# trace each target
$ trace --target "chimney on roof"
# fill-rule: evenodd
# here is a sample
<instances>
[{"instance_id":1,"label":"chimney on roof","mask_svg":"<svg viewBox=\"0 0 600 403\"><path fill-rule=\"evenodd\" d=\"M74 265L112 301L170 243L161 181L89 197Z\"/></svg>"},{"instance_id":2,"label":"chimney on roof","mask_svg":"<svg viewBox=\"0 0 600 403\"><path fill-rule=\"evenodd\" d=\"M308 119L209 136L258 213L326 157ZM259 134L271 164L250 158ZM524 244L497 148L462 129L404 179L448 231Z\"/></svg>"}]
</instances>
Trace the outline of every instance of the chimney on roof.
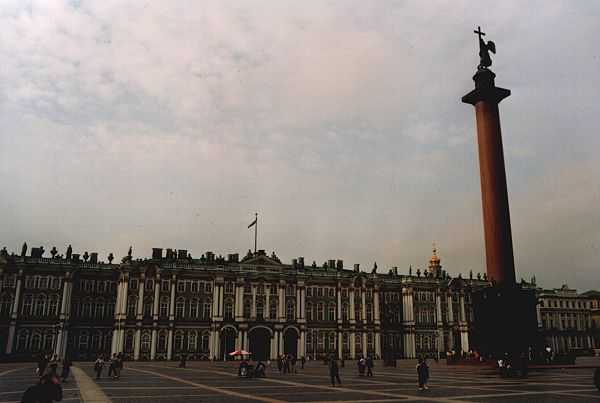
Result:
<instances>
[{"instance_id":1,"label":"chimney on roof","mask_svg":"<svg viewBox=\"0 0 600 403\"><path fill-rule=\"evenodd\" d=\"M298 261L299 267L300 269L304 269L304 257L298 257Z\"/></svg>"},{"instance_id":2,"label":"chimney on roof","mask_svg":"<svg viewBox=\"0 0 600 403\"><path fill-rule=\"evenodd\" d=\"M156 259L158 260L162 259L162 253L163 249L161 248L153 248L152 251L152 259Z\"/></svg>"}]
</instances>

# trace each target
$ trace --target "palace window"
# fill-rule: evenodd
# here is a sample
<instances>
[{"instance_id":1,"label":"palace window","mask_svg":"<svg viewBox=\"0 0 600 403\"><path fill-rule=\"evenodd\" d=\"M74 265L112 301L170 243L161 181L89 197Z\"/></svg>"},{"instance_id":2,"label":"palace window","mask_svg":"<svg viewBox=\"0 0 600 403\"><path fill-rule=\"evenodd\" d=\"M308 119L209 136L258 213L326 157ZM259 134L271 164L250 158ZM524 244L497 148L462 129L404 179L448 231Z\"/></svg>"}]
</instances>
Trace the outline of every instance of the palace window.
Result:
<instances>
[{"instance_id":1,"label":"palace window","mask_svg":"<svg viewBox=\"0 0 600 403\"><path fill-rule=\"evenodd\" d=\"M193 318L197 318L198 316L198 301L194 299L190 301L189 312L189 317Z\"/></svg>"},{"instance_id":2,"label":"palace window","mask_svg":"<svg viewBox=\"0 0 600 403\"><path fill-rule=\"evenodd\" d=\"M151 337L150 333L146 332L143 332L141 338L141 351L144 352L150 352L151 344Z\"/></svg>"},{"instance_id":3,"label":"palace window","mask_svg":"<svg viewBox=\"0 0 600 403\"><path fill-rule=\"evenodd\" d=\"M317 297L322 297L323 295L323 289L322 287L318 287L317 290Z\"/></svg>"},{"instance_id":4,"label":"palace window","mask_svg":"<svg viewBox=\"0 0 600 403\"><path fill-rule=\"evenodd\" d=\"M191 352L195 352L197 348L197 333L195 332L189 332L188 335L188 347L187 351Z\"/></svg>"},{"instance_id":5,"label":"palace window","mask_svg":"<svg viewBox=\"0 0 600 403\"><path fill-rule=\"evenodd\" d=\"M181 292L179 293L185 292L185 281L178 281L177 284L177 292Z\"/></svg>"},{"instance_id":6,"label":"palace window","mask_svg":"<svg viewBox=\"0 0 600 403\"><path fill-rule=\"evenodd\" d=\"M185 299L181 298L177 300L175 310L175 315L177 319L183 318L184 315Z\"/></svg>"},{"instance_id":7,"label":"palace window","mask_svg":"<svg viewBox=\"0 0 600 403\"><path fill-rule=\"evenodd\" d=\"M234 283L232 282L226 282L225 285L224 290L225 294L234 294Z\"/></svg>"},{"instance_id":8,"label":"palace window","mask_svg":"<svg viewBox=\"0 0 600 403\"><path fill-rule=\"evenodd\" d=\"M324 319L324 308L322 303L318 303L320 304L317 304L317 320L319 321L323 321Z\"/></svg>"},{"instance_id":9,"label":"palace window","mask_svg":"<svg viewBox=\"0 0 600 403\"><path fill-rule=\"evenodd\" d=\"M181 351L183 350L184 342L184 336L183 332L179 331L175 333L175 350L177 351Z\"/></svg>"},{"instance_id":10,"label":"palace window","mask_svg":"<svg viewBox=\"0 0 600 403\"><path fill-rule=\"evenodd\" d=\"M46 305L47 301L45 295L41 294L42 295L38 295L34 302L34 315L38 317L41 317L45 315L46 309Z\"/></svg>"},{"instance_id":11,"label":"palace window","mask_svg":"<svg viewBox=\"0 0 600 403\"><path fill-rule=\"evenodd\" d=\"M244 300L243 309L243 317L248 318L250 318L251 314L251 301L250 299L246 299Z\"/></svg>"},{"instance_id":12,"label":"palace window","mask_svg":"<svg viewBox=\"0 0 600 403\"><path fill-rule=\"evenodd\" d=\"M306 296L308 297L312 297L312 287L306 287Z\"/></svg>"},{"instance_id":13,"label":"palace window","mask_svg":"<svg viewBox=\"0 0 600 403\"><path fill-rule=\"evenodd\" d=\"M127 312L127 316L131 318L136 316L137 300L137 298L133 296L128 297Z\"/></svg>"},{"instance_id":14,"label":"palace window","mask_svg":"<svg viewBox=\"0 0 600 403\"><path fill-rule=\"evenodd\" d=\"M169 280L162 280L161 283L161 291L164 292L168 292L170 284L169 285Z\"/></svg>"},{"instance_id":15,"label":"palace window","mask_svg":"<svg viewBox=\"0 0 600 403\"><path fill-rule=\"evenodd\" d=\"M345 302L342 306L342 320L345 322L349 321L348 320L348 304L346 303Z\"/></svg>"},{"instance_id":16,"label":"palace window","mask_svg":"<svg viewBox=\"0 0 600 403\"><path fill-rule=\"evenodd\" d=\"M374 349L373 343L374 343L373 333L367 333L367 348L369 352L372 352Z\"/></svg>"},{"instance_id":17,"label":"palace window","mask_svg":"<svg viewBox=\"0 0 600 403\"><path fill-rule=\"evenodd\" d=\"M366 318L367 322L371 322L372 320L372 305L370 304L366 304Z\"/></svg>"},{"instance_id":18,"label":"palace window","mask_svg":"<svg viewBox=\"0 0 600 403\"><path fill-rule=\"evenodd\" d=\"M151 291L153 289L154 285L154 281L151 279L147 279L145 283L145 288L147 291Z\"/></svg>"},{"instance_id":19,"label":"palace window","mask_svg":"<svg viewBox=\"0 0 600 403\"><path fill-rule=\"evenodd\" d=\"M153 299L150 297L144 299L143 310L143 316L146 317L150 317L152 316L153 308Z\"/></svg>"},{"instance_id":20,"label":"palace window","mask_svg":"<svg viewBox=\"0 0 600 403\"><path fill-rule=\"evenodd\" d=\"M329 297L335 297L335 288L332 288L332 287L328 289L329 293L328 291Z\"/></svg>"},{"instance_id":21,"label":"palace window","mask_svg":"<svg viewBox=\"0 0 600 403\"><path fill-rule=\"evenodd\" d=\"M294 320L295 316L295 305L293 301L288 301L287 303L286 312L286 316L288 321Z\"/></svg>"},{"instance_id":22,"label":"palace window","mask_svg":"<svg viewBox=\"0 0 600 403\"><path fill-rule=\"evenodd\" d=\"M272 319L277 319L277 302L275 299L271 299L270 302L269 313L269 317Z\"/></svg>"},{"instance_id":23,"label":"palace window","mask_svg":"<svg viewBox=\"0 0 600 403\"><path fill-rule=\"evenodd\" d=\"M125 351L128 352L132 352L133 350L134 340L134 336L133 332L128 332L125 339Z\"/></svg>"},{"instance_id":24,"label":"palace window","mask_svg":"<svg viewBox=\"0 0 600 403\"><path fill-rule=\"evenodd\" d=\"M244 286L244 294L251 294L252 292L252 287L250 283L246 283Z\"/></svg>"},{"instance_id":25,"label":"palace window","mask_svg":"<svg viewBox=\"0 0 600 403\"><path fill-rule=\"evenodd\" d=\"M206 282L205 285L205 293L209 294L212 293L212 283L208 282Z\"/></svg>"},{"instance_id":26,"label":"palace window","mask_svg":"<svg viewBox=\"0 0 600 403\"><path fill-rule=\"evenodd\" d=\"M336 312L336 305L332 303L333 304L329 304L328 309L328 315L327 320L330 321L335 321Z\"/></svg>"},{"instance_id":27,"label":"palace window","mask_svg":"<svg viewBox=\"0 0 600 403\"><path fill-rule=\"evenodd\" d=\"M7 294L3 296L0 302L0 316L4 317L8 317L10 316L13 302L13 299L12 295Z\"/></svg>"},{"instance_id":28,"label":"palace window","mask_svg":"<svg viewBox=\"0 0 600 403\"><path fill-rule=\"evenodd\" d=\"M264 295L265 291L264 289L264 285L263 284L259 284L257 287L257 295L261 295L260 296Z\"/></svg>"},{"instance_id":29,"label":"palace window","mask_svg":"<svg viewBox=\"0 0 600 403\"><path fill-rule=\"evenodd\" d=\"M358 334L355 334L355 352L358 353L362 352L362 338L360 333L356 333Z\"/></svg>"},{"instance_id":30,"label":"palace window","mask_svg":"<svg viewBox=\"0 0 600 403\"><path fill-rule=\"evenodd\" d=\"M208 352L209 350L209 334L204 333L201 337L201 351L204 352Z\"/></svg>"},{"instance_id":31,"label":"palace window","mask_svg":"<svg viewBox=\"0 0 600 403\"><path fill-rule=\"evenodd\" d=\"M343 349L344 352L349 352L350 350L349 336L348 333L344 332L342 337Z\"/></svg>"},{"instance_id":32,"label":"palace window","mask_svg":"<svg viewBox=\"0 0 600 403\"><path fill-rule=\"evenodd\" d=\"M95 317L100 319L104 317L104 302L101 300L97 301L96 302Z\"/></svg>"},{"instance_id":33,"label":"palace window","mask_svg":"<svg viewBox=\"0 0 600 403\"><path fill-rule=\"evenodd\" d=\"M60 278L54 277L52 280L52 284L51 288L55 290L58 290L60 287Z\"/></svg>"},{"instance_id":34,"label":"palace window","mask_svg":"<svg viewBox=\"0 0 600 403\"><path fill-rule=\"evenodd\" d=\"M198 291L198 282L194 281L192 281L191 284L191 292L193 293L197 293Z\"/></svg>"},{"instance_id":35,"label":"palace window","mask_svg":"<svg viewBox=\"0 0 600 403\"><path fill-rule=\"evenodd\" d=\"M305 314L307 319L307 321L313 321L313 307L312 303L308 302L306 305L306 310Z\"/></svg>"},{"instance_id":36,"label":"palace window","mask_svg":"<svg viewBox=\"0 0 600 403\"><path fill-rule=\"evenodd\" d=\"M206 300L203 304L203 314L202 316L204 320L209 320L211 316L211 309L212 303L209 301L211 300Z\"/></svg>"},{"instance_id":37,"label":"palace window","mask_svg":"<svg viewBox=\"0 0 600 403\"><path fill-rule=\"evenodd\" d=\"M313 352L313 341L312 332L307 332L306 337L306 351L309 352Z\"/></svg>"},{"instance_id":38,"label":"palace window","mask_svg":"<svg viewBox=\"0 0 600 403\"><path fill-rule=\"evenodd\" d=\"M293 285L288 285L286 288L286 296L292 296L296 295L293 293L295 292L294 287Z\"/></svg>"},{"instance_id":39,"label":"palace window","mask_svg":"<svg viewBox=\"0 0 600 403\"><path fill-rule=\"evenodd\" d=\"M129 282L129 288L132 290L137 290L138 284L138 280L136 279L130 279Z\"/></svg>"},{"instance_id":40,"label":"palace window","mask_svg":"<svg viewBox=\"0 0 600 403\"><path fill-rule=\"evenodd\" d=\"M224 310L224 319L227 320L233 320L233 303L231 300L227 300L225 301ZM210 306L209 309L210 311Z\"/></svg>"},{"instance_id":41,"label":"palace window","mask_svg":"<svg viewBox=\"0 0 600 403\"><path fill-rule=\"evenodd\" d=\"M166 352L167 348L167 336L166 332L162 331L163 332L160 332L158 336L157 351L162 353Z\"/></svg>"},{"instance_id":42,"label":"palace window","mask_svg":"<svg viewBox=\"0 0 600 403\"><path fill-rule=\"evenodd\" d=\"M336 347L335 343L336 341L336 337L335 333L331 332L333 333L329 333L328 342L328 352L332 352L336 351Z\"/></svg>"},{"instance_id":43,"label":"palace window","mask_svg":"<svg viewBox=\"0 0 600 403\"><path fill-rule=\"evenodd\" d=\"M263 320L264 318L264 306L261 300L256 303L256 316L257 320Z\"/></svg>"},{"instance_id":44,"label":"palace window","mask_svg":"<svg viewBox=\"0 0 600 403\"><path fill-rule=\"evenodd\" d=\"M165 318L169 315L168 314L169 301L167 297L164 297L160 299L159 310L159 316L163 318Z\"/></svg>"},{"instance_id":45,"label":"palace window","mask_svg":"<svg viewBox=\"0 0 600 403\"><path fill-rule=\"evenodd\" d=\"M80 351L84 351L88 349L88 333L85 331L84 331L80 333L78 342L79 348Z\"/></svg>"}]
</instances>

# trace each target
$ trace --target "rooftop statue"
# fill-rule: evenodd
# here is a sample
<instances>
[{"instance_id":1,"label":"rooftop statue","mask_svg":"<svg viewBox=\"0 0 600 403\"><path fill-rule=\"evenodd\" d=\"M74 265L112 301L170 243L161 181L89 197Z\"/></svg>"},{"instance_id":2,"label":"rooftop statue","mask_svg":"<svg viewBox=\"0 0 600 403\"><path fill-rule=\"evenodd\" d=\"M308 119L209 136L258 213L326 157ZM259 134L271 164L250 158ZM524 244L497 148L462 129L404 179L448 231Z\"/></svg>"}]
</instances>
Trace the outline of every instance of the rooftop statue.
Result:
<instances>
[{"instance_id":1,"label":"rooftop statue","mask_svg":"<svg viewBox=\"0 0 600 403\"><path fill-rule=\"evenodd\" d=\"M478 66L478 70L485 70L492 65L492 61L489 52L496 53L495 43L491 41L486 42L481 38L487 34L481 31L479 25L477 30L473 32L478 35L479 41L479 45L480 51L479 49L480 62Z\"/></svg>"}]
</instances>

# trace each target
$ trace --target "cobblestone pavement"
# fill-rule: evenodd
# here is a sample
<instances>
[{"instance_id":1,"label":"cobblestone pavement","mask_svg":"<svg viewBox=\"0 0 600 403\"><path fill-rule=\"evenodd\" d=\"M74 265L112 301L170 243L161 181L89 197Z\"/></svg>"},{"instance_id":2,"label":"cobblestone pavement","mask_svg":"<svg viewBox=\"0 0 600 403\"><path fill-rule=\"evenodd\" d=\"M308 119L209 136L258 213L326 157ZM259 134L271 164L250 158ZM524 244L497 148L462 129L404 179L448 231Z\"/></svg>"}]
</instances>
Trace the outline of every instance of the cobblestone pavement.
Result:
<instances>
[{"instance_id":1,"label":"cobblestone pavement","mask_svg":"<svg viewBox=\"0 0 600 403\"><path fill-rule=\"evenodd\" d=\"M326 367L321 363L312 362L296 374L280 374L270 368L265 379L238 379L235 366L221 363L188 362L188 369L176 369L176 363L126 363L120 380L106 379L106 368L102 378L95 381L91 363L75 363L80 370L76 379L64 384L64 402L133 402L137 403L156 402L172 403L185 402L318 402L322 403L431 401L436 402L585 402L600 401L600 394L592 382L593 369L577 369L532 371L527 379L501 379L490 369L466 367L451 367L431 362L430 390L418 391L416 385L416 375L413 361L402 361L396 369L378 366L374 369L375 377L358 377L355 364L347 361L345 368L341 368L342 385L334 388L330 385ZM33 364L0 364L0 402L19 402L24 390L36 381ZM85 385L81 395L79 385ZM596 360L587 363L600 363Z\"/></svg>"}]
</instances>

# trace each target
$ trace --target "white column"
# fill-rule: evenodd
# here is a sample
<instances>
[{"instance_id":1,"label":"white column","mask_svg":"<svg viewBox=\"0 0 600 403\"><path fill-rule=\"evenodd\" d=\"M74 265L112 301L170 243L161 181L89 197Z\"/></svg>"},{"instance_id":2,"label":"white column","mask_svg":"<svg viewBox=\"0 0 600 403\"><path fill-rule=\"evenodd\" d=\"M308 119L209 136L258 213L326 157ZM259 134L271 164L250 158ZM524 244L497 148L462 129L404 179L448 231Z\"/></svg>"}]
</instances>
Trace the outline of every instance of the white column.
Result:
<instances>
[{"instance_id":1,"label":"white column","mask_svg":"<svg viewBox=\"0 0 600 403\"><path fill-rule=\"evenodd\" d=\"M338 355L338 359L343 359L343 337L341 332L338 332L337 335L337 343Z\"/></svg>"},{"instance_id":2,"label":"white column","mask_svg":"<svg viewBox=\"0 0 600 403\"><path fill-rule=\"evenodd\" d=\"M278 356L277 351L277 344L276 333L275 331L271 338L270 345L270 359L273 360L277 359Z\"/></svg>"},{"instance_id":3,"label":"white column","mask_svg":"<svg viewBox=\"0 0 600 403\"><path fill-rule=\"evenodd\" d=\"M379 332L375 332L374 335L375 341L374 339L375 345L375 354L380 360L381 356L381 335Z\"/></svg>"},{"instance_id":4,"label":"white column","mask_svg":"<svg viewBox=\"0 0 600 403\"><path fill-rule=\"evenodd\" d=\"M452 296L450 292L449 291L447 298L447 306L448 324L451 325L454 323L453 306Z\"/></svg>"},{"instance_id":5,"label":"white column","mask_svg":"<svg viewBox=\"0 0 600 403\"><path fill-rule=\"evenodd\" d=\"M362 332L362 339L361 337L362 345L362 353L365 358L367 355L367 332Z\"/></svg>"},{"instance_id":6,"label":"white column","mask_svg":"<svg viewBox=\"0 0 600 403\"><path fill-rule=\"evenodd\" d=\"M176 285L177 281L175 275L173 275L171 281L170 297L169 316L169 321L173 321L175 317L175 301Z\"/></svg>"},{"instance_id":7,"label":"white column","mask_svg":"<svg viewBox=\"0 0 600 403\"><path fill-rule=\"evenodd\" d=\"M11 354L13 348L16 330L16 322L18 315L18 308L19 310L22 288L22 272L19 272L17 279L16 285L15 296L12 307L11 318L7 343L6 348L6 354Z\"/></svg>"},{"instance_id":8,"label":"white column","mask_svg":"<svg viewBox=\"0 0 600 403\"><path fill-rule=\"evenodd\" d=\"M152 330L151 339L151 347L150 358L151 360L155 360L156 353L157 335L157 330L155 329Z\"/></svg>"},{"instance_id":9,"label":"white column","mask_svg":"<svg viewBox=\"0 0 600 403\"><path fill-rule=\"evenodd\" d=\"M361 304L362 304L361 308L362 316L361 321L362 319L363 323L366 323L366 291L364 287L362 287L361 290ZM363 351L365 351L364 348Z\"/></svg>"},{"instance_id":10,"label":"white column","mask_svg":"<svg viewBox=\"0 0 600 403\"><path fill-rule=\"evenodd\" d=\"M356 358L355 341L355 333L352 331L349 336L350 350L351 359L355 359Z\"/></svg>"},{"instance_id":11,"label":"white column","mask_svg":"<svg viewBox=\"0 0 600 403\"><path fill-rule=\"evenodd\" d=\"M373 291L374 316L375 324L379 324L380 322L380 314L379 293L379 288L376 287Z\"/></svg>"},{"instance_id":12,"label":"white column","mask_svg":"<svg viewBox=\"0 0 600 403\"><path fill-rule=\"evenodd\" d=\"M256 286L253 284L251 288L252 292L252 301L251 314L251 318L252 320L256 320Z\"/></svg>"},{"instance_id":13,"label":"white column","mask_svg":"<svg viewBox=\"0 0 600 403\"><path fill-rule=\"evenodd\" d=\"M172 358L173 337L173 330L171 329L170 328L168 332L167 349L167 360L171 360Z\"/></svg>"},{"instance_id":14,"label":"white column","mask_svg":"<svg viewBox=\"0 0 600 403\"><path fill-rule=\"evenodd\" d=\"M338 324L341 324L342 322L342 311L341 313L342 305L342 301L341 297L342 291L340 284L338 284L337 291L337 320Z\"/></svg>"},{"instance_id":15,"label":"white column","mask_svg":"<svg viewBox=\"0 0 600 403\"><path fill-rule=\"evenodd\" d=\"M223 352L220 351L220 334L219 330L215 330L214 333L214 341L215 339L214 348L214 356L218 358L225 352Z\"/></svg>"},{"instance_id":16,"label":"white column","mask_svg":"<svg viewBox=\"0 0 600 403\"><path fill-rule=\"evenodd\" d=\"M159 310L159 302L160 282L160 276L157 276L155 280L154 296L153 307L153 319L154 321L158 320Z\"/></svg>"},{"instance_id":17,"label":"white column","mask_svg":"<svg viewBox=\"0 0 600 403\"><path fill-rule=\"evenodd\" d=\"M219 313L218 300L219 300L218 287L218 286L216 282L217 281L213 282L213 294L212 303L213 301L212 308L212 319L214 322L217 318Z\"/></svg>"},{"instance_id":18,"label":"white column","mask_svg":"<svg viewBox=\"0 0 600 403\"><path fill-rule=\"evenodd\" d=\"M300 290L300 318L302 322L304 322L305 316L305 296L306 290L305 286L302 286Z\"/></svg>"},{"instance_id":19,"label":"white column","mask_svg":"<svg viewBox=\"0 0 600 403\"><path fill-rule=\"evenodd\" d=\"M244 336L243 338L244 350L248 351L249 349L249 344L248 331L246 330L242 332Z\"/></svg>"},{"instance_id":20,"label":"white column","mask_svg":"<svg viewBox=\"0 0 600 403\"><path fill-rule=\"evenodd\" d=\"M243 307L243 288L240 284L239 286L236 282L235 289L235 317L236 321L241 321L242 319Z\"/></svg>"},{"instance_id":21,"label":"white column","mask_svg":"<svg viewBox=\"0 0 600 403\"><path fill-rule=\"evenodd\" d=\"M350 311L349 313L350 323L353 324L355 323L355 315L354 296L354 289L350 289L349 297L350 299ZM354 357L354 354L351 355Z\"/></svg>"},{"instance_id":22,"label":"white column","mask_svg":"<svg viewBox=\"0 0 600 403\"><path fill-rule=\"evenodd\" d=\"M279 293L278 298L279 296L279 302L278 306L279 308L279 319L280 323L285 321L285 316L284 301L285 297L284 295L285 291L285 287L280 285L279 288Z\"/></svg>"},{"instance_id":23,"label":"white column","mask_svg":"<svg viewBox=\"0 0 600 403\"><path fill-rule=\"evenodd\" d=\"M143 311L143 301L144 297L145 281L145 276L142 272L138 285L138 295L137 316L137 320L141 320L142 319Z\"/></svg>"},{"instance_id":24,"label":"white column","mask_svg":"<svg viewBox=\"0 0 600 403\"><path fill-rule=\"evenodd\" d=\"M263 317L270 320L274 319L276 318L270 318L270 293L268 289L267 288L266 295L266 303L264 307L263 316Z\"/></svg>"},{"instance_id":25,"label":"white column","mask_svg":"<svg viewBox=\"0 0 600 403\"><path fill-rule=\"evenodd\" d=\"M242 348L241 331L238 331L236 335L235 342L235 350L241 350Z\"/></svg>"},{"instance_id":26,"label":"white column","mask_svg":"<svg viewBox=\"0 0 600 403\"><path fill-rule=\"evenodd\" d=\"M224 285L222 282L220 285L219 283L218 312L219 313L218 318L221 321L224 315Z\"/></svg>"},{"instance_id":27,"label":"white column","mask_svg":"<svg viewBox=\"0 0 600 403\"><path fill-rule=\"evenodd\" d=\"M298 349L298 353L299 357L302 357L306 355L305 349L306 345L305 338L305 331L302 330L300 333L300 348Z\"/></svg>"},{"instance_id":28,"label":"white column","mask_svg":"<svg viewBox=\"0 0 600 403\"><path fill-rule=\"evenodd\" d=\"M141 329L137 328L135 332L134 339L134 360L139 360L140 356L141 335Z\"/></svg>"},{"instance_id":29,"label":"white column","mask_svg":"<svg viewBox=\"0 0 600 403\"><path fill-rule=\"evenodd\" d=\"M282 332L278 332L279 349L278 349L280 354L282 354L284 353L284 349L283 336Z\"/></svg>"}]
</instances>

